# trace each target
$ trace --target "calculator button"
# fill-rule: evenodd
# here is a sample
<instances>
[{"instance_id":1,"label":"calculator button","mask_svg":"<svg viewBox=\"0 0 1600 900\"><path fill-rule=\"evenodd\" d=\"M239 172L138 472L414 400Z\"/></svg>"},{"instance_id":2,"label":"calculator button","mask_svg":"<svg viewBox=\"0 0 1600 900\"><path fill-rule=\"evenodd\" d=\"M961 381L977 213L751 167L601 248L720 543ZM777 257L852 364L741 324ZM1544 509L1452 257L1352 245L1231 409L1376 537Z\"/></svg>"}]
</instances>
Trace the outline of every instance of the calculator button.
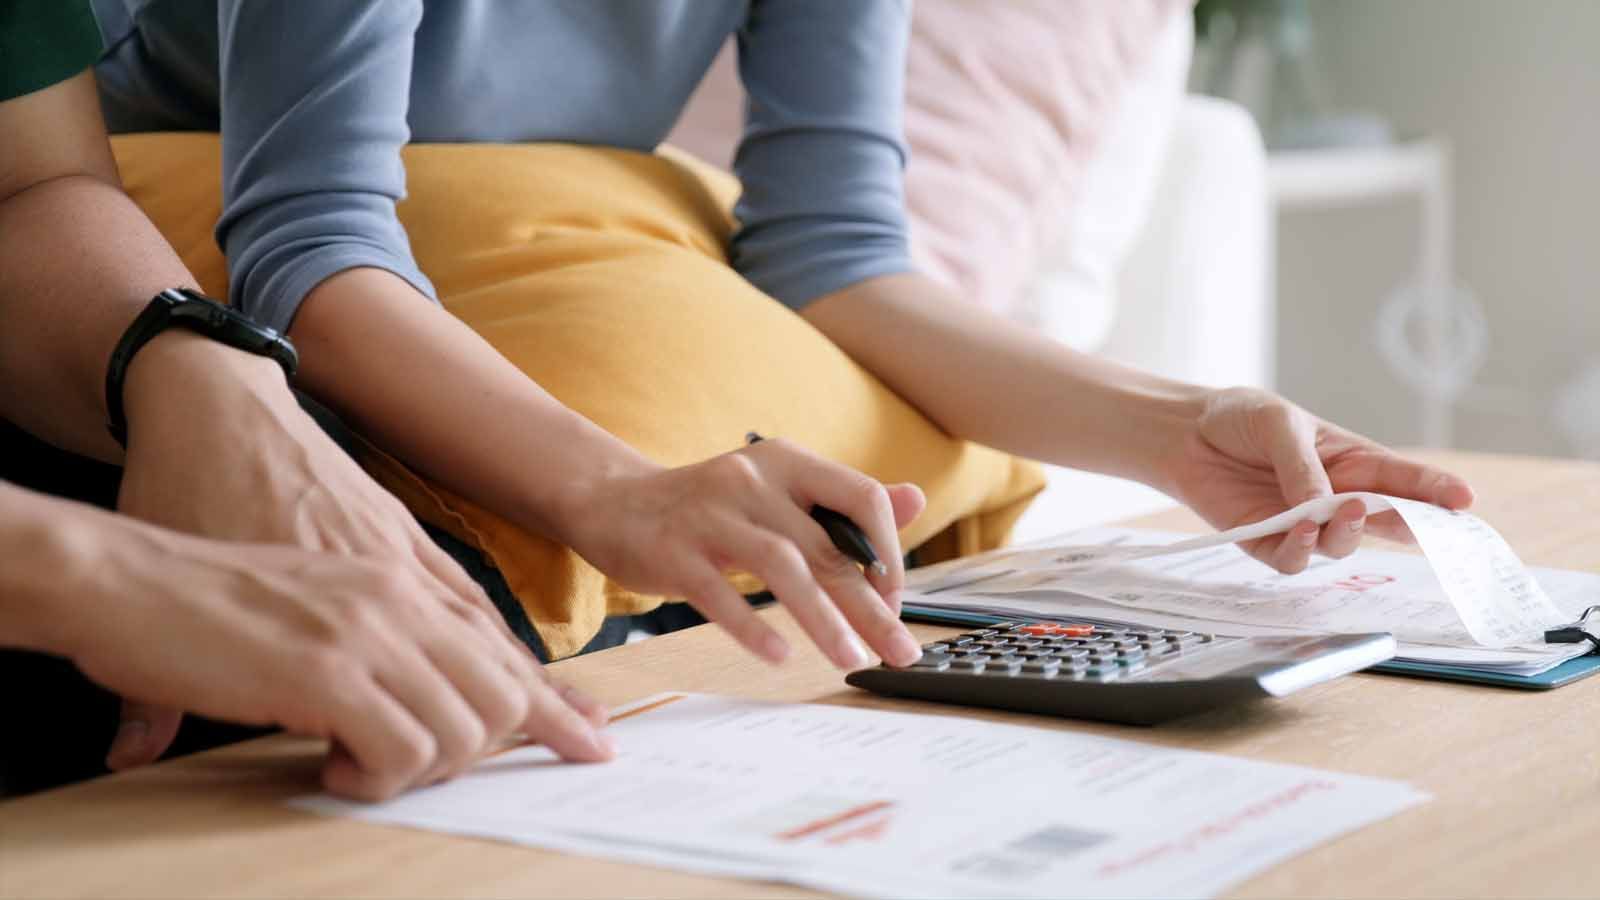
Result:
<instances>
[{"instance_id":1,"label":"calculator button","mask_svg":"<svg viewBox=\"0 0 1600 900\"><path fill-rule=\"evenodd\" d=\"M955 660L950 654L925 652L917 661L911 664L910 668L925 669L942 669Z\"/></svg>"},{"instance_id":2,"label":"calculator button","mask_svg":"<svg viewBox=\"0 0 1600 900\"><path fill-rule=\"evenodd\" d=\"M1042 646L1044 642L1039 640L1029 639L1014 639L1009 642L1011 647L1018 649L1025 649Z\"/></svg>"},{"instance_id":3,"label":"calculator button","mask_svg":"<svg viewBox=\"0 0 1600 900\"><path fill-rule=\"evenodd\" d=\"M1041 673L1058 671L1060 667L1059 661L1051 660L1031 660L1023 663L1020 670L1024 673L1037 674Z\"/></svg>"},{"instance_id":4,"label":"calculator button","mask_svg":"<svg viewBox=\"0 0 1600 900\"><path fill-rule=\"evenodd\" d=\"M969 657L953 660L950 664L951 671L974 672L981 672L985 669L986 658L976 658Z\"/></svg>"},{"instance_id":5,"label":"calculator button","mask_svg":"<svg viewBox=\"0 0 1600 900\"><path fill-rule=\"evenodd\" d=\"M966 636L976 639L992 636L998 633L995 629L978 629L966 633Z\"/></svg>"},{"instance_id":6,"label":"calculator button","mask_svg":"<svg viewBox=\"0 0 1600 900\"><path fill-rule=\"evenodd\" d=\"M1072 649L1055 650L1049 655L1053 658L1064 661L1071 660L1080 660L1087 659L1089 655L1089 651L1081 648L1070 648Z\"/></svg>"},{"instance_id":7,"label":"calculator button","mask_svg":"<svg viewBox=\"0 0 1600 900\"><path fill-rule=\"evenodd\" d=\"M1007 677L1016 675L1020 672L1020 667L1016 665L992 664L985 667L983 674L987 676L994 676Z\"/></svg>"},{"instance_id":8,"label":"calculator button","mask_svg":"<svg viewBox=\"0 0 1600 900\"><path fill-rule=\"evenodd\" d=\"M972 642L973 638L967 635L964 634L941 639L941 642L952 647L968 644Z\"/></svg>"},{"instance_id":9,"label":"calculator button","mask_svg":"<svg viewBox=\"0 0 1600 900\"><path fill-rule=\"evenodd\" d=\"M1120 674L1118 668L1114 666L1109 667L1098 667L1092 666L1082 672L1085 678L1091 680L1107 681L1115 679Z\"/></svg>"},{"instance_id":10,"label":"calculator button","mask_svg":"<svg viewBox=\"0 0 1600 900\"><path fill-rule=\"evenodd\" d=\"M951 648L943 643L930 643L922 646L923 653L941 653L948 652Z\"/></svg>"},{"instance_id":11,"label":"calculator button","mask_svg":"<svg viewBox=\"0 0 1600 900\"><path fill-rule=\"evenodd\" d=\"M1003 655L997 655L991 658L990 665L1013 665L1020 664L1023 660L1019 657L1008 653Z\"/></svg>"}]
</instances>

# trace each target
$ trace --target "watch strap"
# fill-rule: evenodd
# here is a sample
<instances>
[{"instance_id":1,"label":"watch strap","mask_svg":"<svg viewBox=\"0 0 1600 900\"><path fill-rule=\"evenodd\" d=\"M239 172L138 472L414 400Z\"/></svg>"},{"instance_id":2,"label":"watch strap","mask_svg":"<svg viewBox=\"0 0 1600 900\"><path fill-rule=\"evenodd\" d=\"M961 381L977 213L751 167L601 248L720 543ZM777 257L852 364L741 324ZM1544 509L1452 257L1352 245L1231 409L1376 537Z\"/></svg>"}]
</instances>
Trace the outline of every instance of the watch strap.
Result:
<instances>
[{"instance_id":1,"label":"watch strap","mask_svg":"<svg viewBox=\"0 0 1600 900\"><path fill-rule=\"evenodd\" d=\"M105 388L109 431L119 445L126 446L127 422L123 399L123 387L128 368L138 351L151 340L170 328L182 328L211 338L231 347L273 359L284 369L286 377L292 377L298 365L298 354L287 338L274 330L256 324L244 316L198 292L186 289L169 289L156 295L123 334L111 356L107 371Z\"/></svg>"}]
</instances>

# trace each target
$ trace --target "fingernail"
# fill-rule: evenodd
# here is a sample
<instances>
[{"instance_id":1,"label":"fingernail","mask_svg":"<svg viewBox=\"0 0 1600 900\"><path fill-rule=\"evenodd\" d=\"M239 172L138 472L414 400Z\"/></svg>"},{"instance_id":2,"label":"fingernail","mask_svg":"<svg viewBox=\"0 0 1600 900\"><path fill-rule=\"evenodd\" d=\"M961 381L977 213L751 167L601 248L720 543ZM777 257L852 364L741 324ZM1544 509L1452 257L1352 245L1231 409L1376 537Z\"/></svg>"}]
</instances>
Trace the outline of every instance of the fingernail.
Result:
<instances>
[{"instance_id":1,"label":"fingernail","mask_svg":"<svg viewBox=\"0 0 1600 900\"><path fill-rule=\"evenodd\" d=\"M148 735L149 729L148 723L141 720L126 720L121 723L114 738L106 760L108 767L114 768L128 761L140 752Z\"/></svg>"},{"instance_id":2,"label":"fingernail","mask_svg":"<svg viewBox=\"0 0 1600 900\"><path fill-rule=\"evenodd\" d=\"M922 648L909 633L902 631L891 640L891 651L894 658L893 664L899 666L907 666L917 661L922 655Z\"/></svg>"},{"instance_id":3,"label":"fingernail","mask_svg":"<svg viewBox=\"0 0 1600 900\"><path fill-rule=\"evenodd\" d=\"M842 643L839 655L842 667L853 670L867 667L869 660L868 653L858 639L851 635Z\"/></svg>"},{"instance_id":4,"label":"fingernail","mask_svg":"<svg viewBox=\"0 0 1600 900\"><path fill-rule=\"evenodd\" d=\"M600 752L608 756L615 756L618 751L618 746L615 738L608 733L596 731L593 736L593 743Z\"/></svg>"},{"instance_id":5,"label":"fingernail","mask_svg":"<svg viewBox=\"0 0 1600 900\"><path fill-rule=\"evenodd\" d=\"M1318 530L1313 526L1310 530L1301 532L1300 537L1301 543L1307 546L1313 545L1317 542L1318 536Z\"/></svg>"},{"instance_id":6,"label":"fingernail","mask_svg":"<svg viewBox=\"0 0 1600 900\"><path fill-rule=\"evenodd\" d=\"M1360 518L1353 520L1347 524L1348 529L1353 533L1360 532L1364 525L1364 518Z\"/></svg>"}]
</instances>

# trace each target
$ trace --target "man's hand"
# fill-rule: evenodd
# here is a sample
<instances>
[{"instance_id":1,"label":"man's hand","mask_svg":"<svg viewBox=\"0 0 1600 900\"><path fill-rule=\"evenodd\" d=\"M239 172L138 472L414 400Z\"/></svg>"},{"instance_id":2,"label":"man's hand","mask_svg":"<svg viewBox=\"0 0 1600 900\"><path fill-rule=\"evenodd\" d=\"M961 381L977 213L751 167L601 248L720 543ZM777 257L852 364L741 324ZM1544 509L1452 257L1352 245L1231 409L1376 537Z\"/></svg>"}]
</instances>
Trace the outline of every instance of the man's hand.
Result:
<instances>
[{"instance_id":1,"label":"man's hand","mask_svg":"<svg viewBox=\"0 0 1600 900\"><path fill-rule=\"evenodd\" d=\"M1200 415L1170 454L1165 480L1169 491L1220 530L1263 519L1312 498L1348 491L1369 491L1433 503L1452 509L1467 509L1475 499L1466 481L1443 470L1405 459L1377 443L1320 420L1271 392L1237 388L1212 392L1204 399ZM1340 558L1354 551L1366 532L1402 542L1410 540L1410 532L1392 510L1368 518L1360 501L1344 504L1324 526L1302 521L1288 532L1246 543L1245 551L1286 574L1304 570L1313 551Z\"/></svg>"},{"instance_id":2,"label":"man's hand","mask_svg":"<svg viewBox=\"0 0 1600 900\"><path fill-rule=\"evenodd\" d=\"M287 544L310 550L365 558L402 572L426 588L426 596L473 607L500 626L505 641L514 641L485 593L421 529L402 504L376 484L299 408L277 364L187 333L170 331L149 343L132 362L125 387L130 430L118 510L149 522L214 539ZM180 713L130 703L108 761L116 769L153 761L168 747L179 726ZM374 615L388 613L379 595Z\"/></svg>"},{"instance_id":3,"label":"man's hand","mask_svg":"<svg viewBox=\"0 0 1600 900\"><path fill-rule=\"evenodd\" d=\"M545 744L568 760L599 761L614 755L612 740L596 729L605 723L604 709L575 690L552 683L533 658L506 640L494 614L449 592L418 569L261 544L225 544L116 520L96 513L102 540L78 525L75 539L59 542L68 557L66 601L84 608L48 611L68 634L50 648L69 657L92 679L135 702L332 739L322 781L334 793L371 802L452 776L520 734Z\"/></svg>"},{"instance_id":4,"label":"man's hand","mask_svg":"<svg viewBox=\"0 0 1600 900\"><path fill-rule=\"evenodd\" d=\"M834 664L848 670L870 664L859 637L889 663L906 666L920 657L920 646L897 617L905 575L897 530L920 513L926 500L915 485L884 486L857 471L821 458L783 440L769 440L693 465L671 470L642 464L636 472L577 487L567 500L564 532L571 546L602 571L633 590L684 598L708 619L718 622L749 650L772 662L782 661L789 649L782 639L723 578L726 571L745 571L759 576ZM819 504L843 513L862 528L888 572L882 575L866 573L832 544L825 531L807 513Z\"/></svg>"}]
</instances>

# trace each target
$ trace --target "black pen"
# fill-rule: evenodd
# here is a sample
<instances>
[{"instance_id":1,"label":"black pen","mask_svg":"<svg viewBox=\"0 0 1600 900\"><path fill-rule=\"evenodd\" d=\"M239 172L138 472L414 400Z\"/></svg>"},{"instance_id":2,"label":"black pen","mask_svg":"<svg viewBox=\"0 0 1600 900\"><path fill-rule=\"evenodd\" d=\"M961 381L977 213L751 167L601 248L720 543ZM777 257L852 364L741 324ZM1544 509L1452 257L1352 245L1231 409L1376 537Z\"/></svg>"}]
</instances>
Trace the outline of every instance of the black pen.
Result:
<instances>
[{"instance_id":1,"label":"black pen","mask_svg":"<svg viewBox=\"0 0 1600 900\"><path fill-rule=\"evenodd\" d=\"M887 567L877 556L867 538L860 528L845 515L822 505L813 505L808 513L823 528L836 548L850 558L880 576L888 574ZM747 446L764 440L759 433L752 431L746 434Z\"/></svg>"}]
</instances>

